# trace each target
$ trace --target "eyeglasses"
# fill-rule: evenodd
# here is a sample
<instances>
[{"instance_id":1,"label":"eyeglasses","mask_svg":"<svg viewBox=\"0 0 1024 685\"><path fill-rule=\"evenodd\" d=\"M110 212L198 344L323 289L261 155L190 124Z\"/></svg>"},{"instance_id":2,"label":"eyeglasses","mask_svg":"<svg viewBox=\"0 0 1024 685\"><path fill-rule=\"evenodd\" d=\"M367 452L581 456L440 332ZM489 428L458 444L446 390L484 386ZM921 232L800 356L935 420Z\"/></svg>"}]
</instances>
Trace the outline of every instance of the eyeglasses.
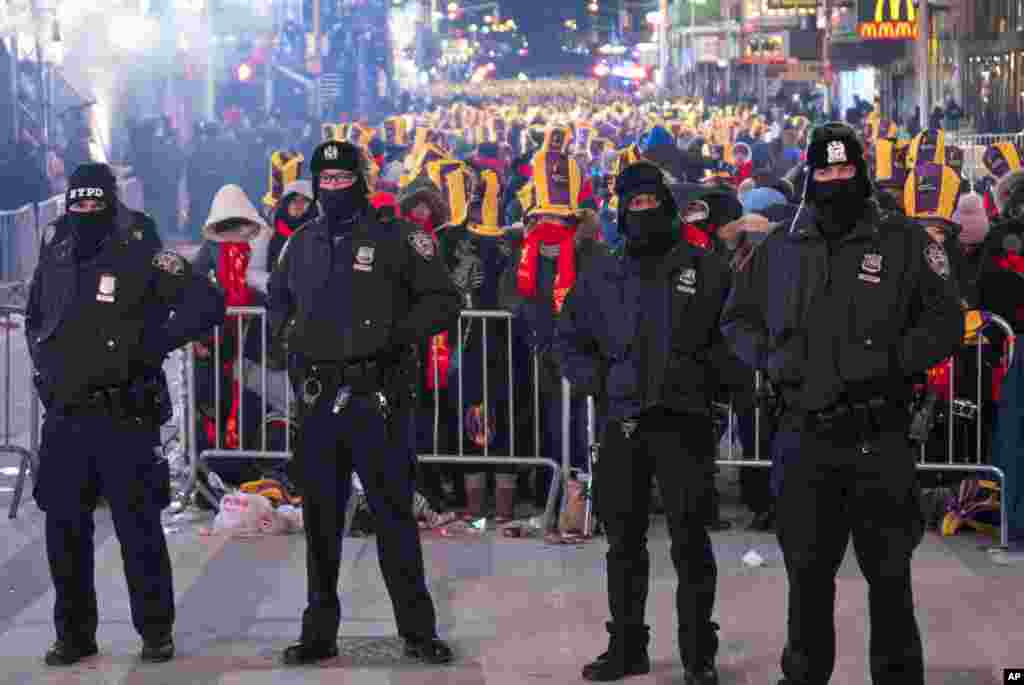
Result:
<instances>
[{"instance_id":1,"label":"eyeglasses","mask_svg":"<svg viewBox=\"0 0 1024 685\"><path fill-rule=\"evenodd\" d=\"M326 171L321 173L319 177L321 184L343 184L347 183L350 184L355 182L357 177L354 173L345 171L338 171L336 172Z\"/></svg>"}]
</instances>

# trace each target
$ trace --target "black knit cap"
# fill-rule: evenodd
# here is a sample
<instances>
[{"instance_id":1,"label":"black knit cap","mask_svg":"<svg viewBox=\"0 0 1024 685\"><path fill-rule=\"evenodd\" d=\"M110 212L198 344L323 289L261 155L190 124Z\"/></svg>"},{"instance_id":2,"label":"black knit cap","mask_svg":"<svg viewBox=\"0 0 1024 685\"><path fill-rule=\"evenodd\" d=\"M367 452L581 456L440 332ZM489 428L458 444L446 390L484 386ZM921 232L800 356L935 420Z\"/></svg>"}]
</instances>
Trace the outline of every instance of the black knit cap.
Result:
<instances>
[{"instance_id":1,"label":"black knit cap","mask_svg":"<svg viewBox=\"0 0 1024 685\"><path fill-rule=\"evenodd\" d=\"M856 178L863 187L865 199L871 196L871 187L862 145L854 129L842 122L830 122L812 130L807 149L807 172L804 189L804 200L812 199L811 193L814 184L813 171L831 166L853 164L856 168Z\"/></svg>"},{"instance_id":2,"label":"black knit cap","mask_svg":"<svg viewBox=\"0 0 1024 685\"><path fill-rule=\"evenodd\" d=\"M109 165L98 163L85 163L76 168L69 179L66 195L66 207L69 208L74 204L82 200L95 200L104 202L108 211L113 211L117 200L117 182L116 177Z\"/></svg>"},{"instance_id":3,"label":"black knit cap","mask_svg":"<svg viewBox=\"0 0 1024 685\"><path fill-rule=\"evenodd\" d=\"M671 216L675 216L678 212L677 204L666 183L664 172L655 164L645 161L639 161L628 166L616 177L615 192L619 198L618 217L620 226L626 226L625 214L633 197L646 193L655 194L666 207Z\"/></svg>"},{"instance_id":4,"label":"black knit cap","mask_svg":"<svg viewBox=\"0 0 1024 685\"><path fill-rule=\"evenodd\" d=\"M368 192L363 165L363 158L358 148L349 142L328 141L318 146L314 151L310 166L313 179L314 202L318 199L319 191L319 174L326 169L348 171L357 175L357 182L355 186L362 186L364 193Z\"/></svg>"}]
</instances>

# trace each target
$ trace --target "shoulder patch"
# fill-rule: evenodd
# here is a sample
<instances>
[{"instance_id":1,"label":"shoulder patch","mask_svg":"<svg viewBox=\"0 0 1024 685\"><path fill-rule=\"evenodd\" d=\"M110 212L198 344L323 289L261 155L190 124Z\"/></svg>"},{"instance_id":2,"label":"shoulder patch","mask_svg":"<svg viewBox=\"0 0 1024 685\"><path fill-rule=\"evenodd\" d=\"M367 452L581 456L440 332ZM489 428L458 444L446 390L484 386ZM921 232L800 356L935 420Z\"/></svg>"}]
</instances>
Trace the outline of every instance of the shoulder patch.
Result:
<instances>
[{"instance_id":1,"label":"shoulder patch","mask_svg":"<svg viewBox=\"0 0 1024 685\"><path fill-rule=\"evenodd\" d=\"M416 252L427 261L432 260L436 253L436 248L432 237L422 230L418 230L409 234L409 243Z\"/></svg>"},{"instance_id":2,"label":"shoulder patch","mask_svg":"<svg viewBox=\"0 0 1024 685\"><path fill-rule=\"evenodd\" d=\"M185 271L185 263L183 258L176 253L168 251L163 251L156 254L153 259L153 265L157 268L166 272L172 275L179 276L183 275Z\"/></svg>"},{"instance_id":3,"label":"shoulder patch","mask_svg":"<svg viewBox=\"0 0 1024 685\"><path fill-rule=\"evenodd\" d=\"M56 234L56 226L54 223L50 223L45 227L42 240L44 245L50 245L52 242Z\"/></svg>"},{"instance_id":4,"label":"shoulder patch","mask_svg":"<svg viewBox=\"0 0 1024 685\"><path fill-rule=\"evenodd\" d=\"M924 255L929 267L942 278L948 278L950 274L950 268L947 254L943 247L937 243L930 241L924 251Z\"/></svg>"}]
</instances>

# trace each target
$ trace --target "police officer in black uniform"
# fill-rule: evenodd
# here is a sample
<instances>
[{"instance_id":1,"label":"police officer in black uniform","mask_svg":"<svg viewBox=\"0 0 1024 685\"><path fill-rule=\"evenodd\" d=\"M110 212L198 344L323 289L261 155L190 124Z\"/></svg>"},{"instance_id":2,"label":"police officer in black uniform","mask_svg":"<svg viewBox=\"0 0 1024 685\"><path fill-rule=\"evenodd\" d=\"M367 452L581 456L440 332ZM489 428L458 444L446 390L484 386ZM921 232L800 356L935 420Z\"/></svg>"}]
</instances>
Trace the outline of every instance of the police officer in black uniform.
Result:
<instances>
[{"instance_id":1,"label":"police officer in black uniform","mask_svg":"<svg viewBox=\"0 0 1024 685\"><path fill-rule=\"evenodd\" d=\"M115 179L108 166L86 163L73 172L66 198L67 213L46 229L29 297L26 328L37 388L46 410L34 497L46 516L46 541L50 568L56 591L54 617L58 639L44 657L48 665L68 665L97 653L96 634L98 618L94 578L93 512L98 495L108 500L116 532L122 547L134 626L143 638L142 660L164 662L173 656L174 601L170 561L159 514L170 502L169 468L159 449L159 427L172 415L162 364L167 353L209 332L225 318L225 299L207 280L191 273L188 263L174 252L159 252L142 214L126 214L117 199Z\"/></svg>"},{"instance_id":2,"label":"police officer in black uniform","mask_svg":"<svg viewBox=\"0 0 1024 685\"><path fill-rule=\"evenodd\" d=\"M789 230L770 235L739 274L723 319L723 329L737 355L753 368L764 370L775 388L780 417L773 450L778 535L789 579L788 638L781 662L786 685L820 685L829 681L835 662L834 600L835 577L850 538L869 588L871 678L874 685L923 685L923 658L911 587L911 556L923 533L914 461L908 438L912 376L923 372L956 350L964 325L946 254L921 228L900 214L882 214L872 197L860 141L847 125L832 122L814 131L808 147L804 204Z\"/></svg>"},{"instance_id":3,"label":"police officer in black uniform","mask_svg":"<svg viewBox=\"0 0 1024 685\"><path fill-rule=\"evenodd\" d=\"M284 651L285 664L307 664L336 655L340 615L338 590L343 524L354 468L364 485L376 524L379 561L394 608L399 634L405 641L407 655L430 663L446 663L453 657L449 647L437 638L435 610L426 585L418 528L413 516L414 468L404 430L411 404L402 365L418 343L454 325L461 302L429 235L399 220L384 220L369 206L365 163L356 146L331 141L318 147L312 159L314 194L324 214L295 232L285 246L268 284L268 311L274 332L289 322L292 377L302 404L300 437L292 470L302 489L307 553L308 606L304 613L300 641Z\"/></svg>"},{"instance_id":4,"label":"police officer in black uniform","mask_svg":"<svg viewBox=\"0 0 1024 685\"><path fill-rule=\"evenodd\" d=\"M607 410L600 457L595 467L595 507L607 530L609 547L607 557L610 643L607 651L582 669L585 680L610 681L649 672L649 629L644 620L651 565L647 548L652 477L657 476L667 517L673 563L678 575L677 601L679 646L687 685L716 685L717 625L711 622L718 574L707 526L714 500L715 441L710 407L720 372L729 357L717 324L731 284L728 267L715 254L681 239L676 206L659 168L650 162L639 162L628 167L618 178L619 222L626 240L624 256L595 256L568 296L559 324L557 349L563 372L579 391L596 395Z\"/></svg>"}]
</instances>

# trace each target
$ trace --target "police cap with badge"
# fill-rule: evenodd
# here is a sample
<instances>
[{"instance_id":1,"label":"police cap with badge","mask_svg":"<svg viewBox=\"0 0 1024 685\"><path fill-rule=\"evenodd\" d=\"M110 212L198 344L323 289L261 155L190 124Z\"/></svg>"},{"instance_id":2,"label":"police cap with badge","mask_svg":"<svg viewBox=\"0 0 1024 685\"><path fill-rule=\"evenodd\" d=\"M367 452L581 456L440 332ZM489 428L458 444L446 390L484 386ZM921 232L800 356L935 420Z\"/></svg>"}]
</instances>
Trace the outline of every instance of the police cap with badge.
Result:
<instances>
[{"instance_id":1,"label":"police cap with badge","mask_svg":"<svg viewBox=\"0 0 1024 685\"><path fill-rule=\"evenodd\" d=\"M839 122L830 122L813 130L807 149L807 172L805 180L803 199L809 201L813 198L814 180L812 171L838 165L853 165L857 172L855 177L858 183L862 187L865 200L871 196L871 188L868 178L868 171L863 148L854 130L846 124Z\"/></svg>"},{"instance_id":2,"label":"police cap with badge","mask_svg":"<svg viewBox=\"0 0 1024 685\"><path fill-rule=\"evenodd\" d=\"M356 182L353 188L362 190L364 194L368 194L369 190L366 179L363 155L356 146L348 142L328 141L315 148L310 165L313 181L314 202L318 201L320 186L319 176L321 172L328 169L333 170L347 171L356 175Z\"/></svg>"}]
</instances>

